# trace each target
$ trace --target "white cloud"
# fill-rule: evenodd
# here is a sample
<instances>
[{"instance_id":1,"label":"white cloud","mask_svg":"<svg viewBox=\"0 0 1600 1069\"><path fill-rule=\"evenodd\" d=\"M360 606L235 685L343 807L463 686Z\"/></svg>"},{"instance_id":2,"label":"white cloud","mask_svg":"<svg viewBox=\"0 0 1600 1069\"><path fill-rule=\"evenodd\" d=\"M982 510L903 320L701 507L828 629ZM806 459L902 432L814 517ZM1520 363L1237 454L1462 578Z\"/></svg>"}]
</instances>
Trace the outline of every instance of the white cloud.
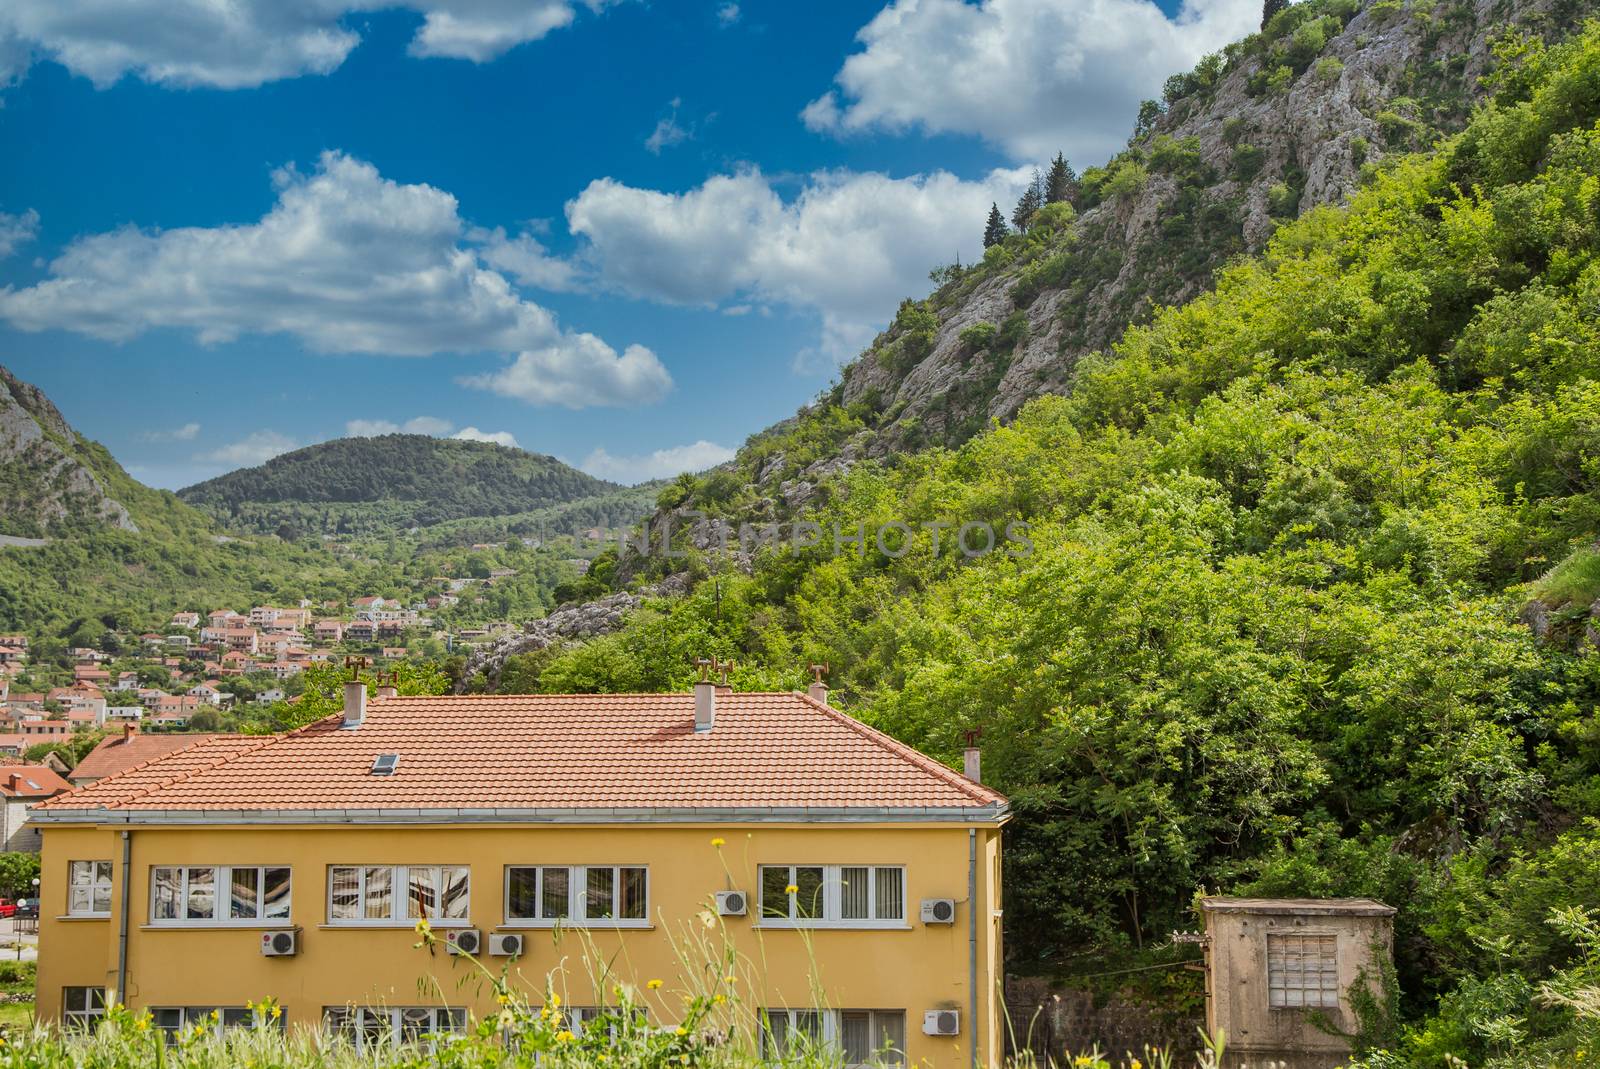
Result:
<instances>
[{"instance_id":1,"label":"white cloud","mask_svg":"<svg viewBox=\"0 0 1600 1069\"><path fill-rule=\"evenodd\" d=\"M1016 159L1044 160L1060 149L1081 164L1102 162L1125 141L1140 100L1157 96L1167 75L1190 68L1201 56L1257 28L1261 5L1253 0L1187 0L1171 20L1150 0L984 0L976 5L959 0L895 0L857 33L863 50L848 57L835 79L836 88L813 101L801 114L810 129L839 133L920 128L928 133L972 133L1006 149Z\"/></svg>"},{"instance_id":2,"label":"white cloud","mask_svg":"<svg viewBox=\"0 0 1600 1069\"><path fill-rule=\"evenodd\" d=\"M381 419L358 419L347 421L345 431L347 437L373 437L401 433L439 436L446 434L454 427L449 421L429 416L419 416L402 423Z\"/></svg>"},{"instance_id":3,"label":"white cloud","mask_svg":"<svg viewBox=\"0 0 1600 1069\"><path fill-rule=\"evenodd\" d=\"M716 14L719 24L723 26L730 26L737 23L741 17L740 4L733 2L727 2L718 7Z\"/></svg>"},{"instance_id":4,"label":"white cloud","mask_svg":"<svg viewBox=\"0 0 1600 1069\"><path fill-rule=\"evenodd\" d=\"M277 456L299 448L299 443L275 431L265 430L252 433L244 439L203 455L199 459L242 467L259 465Z\"/></svg>"},{"instance_id":5,"label":"white cloud","mask_svg":"<svg viewBox=\"0 0 1600 1069\"><path fill-rule=\"evenodd\" d=\"M570 291L578 288L579 280L575 268L568 262L550 255L541 242L527 231L510 238L504 228L473 229L467 238L479 246L479 255L488 266L509 274L522 285L549 291Z\"/></svg>"},{"instance_id":6,"label":"white cloud","mask_svg":"<svg viewBox=\"0 0 1600 1069\"><path fill-rule=\"evenodd\" d=\"M484 432L473 426L469 426L451 435L454 439L497 444L509 448L519 448L517 440L512 433L504 431L496 432Z\"/></svg>"},{"instance_id":7,"label":"white cloud","mask_svg":"<svg viewBox=\"0 0 1600 1069\"><path fill-rule=\"evenodd\" d=\"M653 353L643 346L631 345L619 356L612 347L590 333L565 335L557 344L519 353L512 363L495 372L462 377L461 384L540 405L560 405L574 409L592 406L649 404L666 396L672 387L672 379Z\"/></svg>"},{"instance_id":8,"label":"white cloud","mask_svg":"<svg viewBox=\"0 0 1600 1069\"><path fill-rule=\"evenodd\" d=\"M692 125L687 127L679 123L678 116L681 105L681 98L674 98L669 105L669 113L658 121L653 131L644 142L646 150L658 156L664 148L671 147L694 138L697 129Z\"/></svg>"},{"instance_id":9,"label":"white cloud","mask_svg":"<svg viewBox=\"0 0 1600 1069\"><path fill-rule=\"evenodd\" d=\"M129 72L151 83L175 87L243 88L306 74L325 74L337 68L361 39L346 23L346 14L400 7L424 16L408 50L413 56L458 58L482 63L571 23L575 16L574 0L230 0L226 3L191 0L8 0L0 9L0 85L20 77L30 59L53 59L104 89ZM587 8L600 9L607 0L584 0Z\"/></svg>"},{"instance_id":10,"label":"white cloud","mask_svg":"<svg viewBox=\"0 0 1600 1069\"><path fill-rule=\"evenodd\" d=\"M656 450L647 455L613 455L602 447L592 451L578 466L582 470L599 478L631 484L654 479L671 477L684 472L701 471L733 459L735 450L704 440L699 440L691 444Z\"/></svg>"},{"instance_id":11,"label":"white cloud","mask_svg":"<svg viewBox=\"0 0 1600 1069\"><path fill-rule=\"evenodd\" d=\"M141 439L154 442L167 441L192 441L197 437L202 425L196 422L190 422L179 427L164 431L148 431L140 435Z\"/></svg>"},{"instance_id":12,"label":"white cloud","mask_svg":"<svg viewBox=\"0 0 1600 1069\"><path fill-rule=\"evenodd\" d=\"M37 211L30 209L19 214L11 214L0 212L0 259L6 259L19 248L32 241L38 232L39 218ZM4 71L0 68L0 86L4 85Z\"/></svg>"},{"instance_id":13,"label":"white cloud","mask_svg":"<svg viewBox=\"0 0 1600 1069\"><path fill-rule=\"evenodd\" d=\"M608 178L594 181L567 206L568 227L588 243L579 255L604 285L662 303L711 305L732 300L731 314L753 300L818 312L824 325L820 349L827 360L849 359L869 340L903 297L927 292L929 267L960 256L967 261L981 254L982 224L992 201L1011 203L1031 175L1023 170L999 170L976 182L941 173L897 179L874 173L824 172L809 176L797 198L785 203L766 176L752 170L714 177L685 193L666 193L627 186Z\"/></svg>"},{"instance_id":14,"label":"white cloud","mask_svg":"<svg viewBox=\"0 0 1600 1069\"><path fill-rule=\"evenodd\" d=\"M148 232L130 227L77 239L49 267L49 277L32 287L0 289L0 318L23 330L64 329L117 342L159 327L190 331L208 345L250 334L287 334L320 352L425 355L443 352L495 352L530 355L544 379L540 390L568 404L581 395L584 404L632 404L647 399L636 390L605 394L607 382L626 387L645 381L670 384L668 373L648 348L629 346L626 367L611 348L591 335L562 331L549 311L519 295L505 276L485 266L450 194L425 184L404 185L385 179L370 164L330 151L310 176L286 167L275 173L278 201L257 223Z\"/></svg>"},{"instance_id":15,"label":"white cloud","mask_svg":"<svg viewBox=\"0 0 1600 1069\"><path fill-rule=\"evenodd\" d=\"M646 150L658 156L663 149L687 141L691 135L689 131L677 123L676 112L659 120L656 126L645 142Z\"/></svg>"}]
</instances>

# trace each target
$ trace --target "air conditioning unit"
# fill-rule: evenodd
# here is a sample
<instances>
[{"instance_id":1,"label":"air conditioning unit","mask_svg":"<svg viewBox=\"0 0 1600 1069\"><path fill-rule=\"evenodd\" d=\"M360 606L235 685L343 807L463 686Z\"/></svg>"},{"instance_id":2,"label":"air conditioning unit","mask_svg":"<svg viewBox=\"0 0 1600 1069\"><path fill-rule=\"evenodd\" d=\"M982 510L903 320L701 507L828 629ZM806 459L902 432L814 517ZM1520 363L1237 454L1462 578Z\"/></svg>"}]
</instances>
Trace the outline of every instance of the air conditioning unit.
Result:
<instances>
[{"instance_id":1,"label":"air conditioning unit","mask_svg":"<svg viewBox=\"0 0 1600 1069\"><path fill-rule=\"evenodd\" d=\"M261 952L263 956L294 956L298 949L298 931L294 928L261 932Z\"/></svg>"},{"instance_id":2,"label":"air conditioning unit","mask_svg":"<svg viewBox=\"0 0 1600 1069\"><path fill-rule=\"evenodd\" d=\"M953 899L942 898L938 899L925 899L921 901L920 919L925 924L952 924L955 918L956 908L956 903Z\"/></svg>"},{"instance_id":3,"label":"air conditioning unit","mask_svg":"<svg viewBox=\"0 0 1600 1069\"><path fill-rule=\"evenodd\" d=\"M932 1036L954 1036L959 1034L960 1028L959 1011L951 1009L925 1011L923 1029L924 1034Z\"/></svg>"},{"instance_id":4,"label":"air conditioning unit","mask_svg":"<svg viewBox=\"0 0 1600 1069\"><path fill-rule=\"evenodd\" d=\"M748 909L748 901L746 893L741 891L720 891L715 894L717 913L722 916L746 916Z\"/></svg>"},{"instance_id":5,"label":"air conditioning unit","mask_svg":"<svg viewBox=\"0 0 1600 1069\"><path fill-rule=\"evenodd\" d=\"M482 948L482 940L481 933L476 929L449 929L446 934L446 946L449 953L461 955L477 955Z\"/></svg>"},{"instance_id":6,"label":"air conditioning unit","mask_svg":"<svg viewBox=\"0 0 1600 1069\"><path fill-rule=\"evenodd\" d=\"M524 952L524 935L517 933L492 933L489 937L489 952L492 956L515 957L521 956Z\"/></svg>"}]
</instances>

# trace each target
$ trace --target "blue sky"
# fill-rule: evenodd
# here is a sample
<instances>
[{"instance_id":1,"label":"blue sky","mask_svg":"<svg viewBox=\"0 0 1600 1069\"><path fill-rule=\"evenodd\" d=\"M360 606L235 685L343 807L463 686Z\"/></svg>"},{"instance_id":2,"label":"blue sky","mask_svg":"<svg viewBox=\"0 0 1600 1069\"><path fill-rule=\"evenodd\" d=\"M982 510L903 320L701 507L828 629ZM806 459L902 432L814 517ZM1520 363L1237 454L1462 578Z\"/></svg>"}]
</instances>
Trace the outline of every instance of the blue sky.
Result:
<instances>
[{"instance_id":1,"label":"blue sky","mask_svg":"<svg viewBox=\"0 0 1600 1069\"><path fill-rule=\"evenodd\" d=\"M497 437L626 482L708 465L815 395L891 316L900 296L925 294L929 267L978 254L987 203L1013 199L1032 167L1060 148L1081 168L1118 148L1140 98L1156 95L1165 76L1252 27L1260 6L1252 0L1200 0L1162 10L1145 0L904 0L891 4L594 0L239 0L224 23L213 6L158 0L7 0L0 23L0 362L46 390L81 431L107 444L138 478L173 489L314 440L394 429Z\"/></svg>"}]
</instances>

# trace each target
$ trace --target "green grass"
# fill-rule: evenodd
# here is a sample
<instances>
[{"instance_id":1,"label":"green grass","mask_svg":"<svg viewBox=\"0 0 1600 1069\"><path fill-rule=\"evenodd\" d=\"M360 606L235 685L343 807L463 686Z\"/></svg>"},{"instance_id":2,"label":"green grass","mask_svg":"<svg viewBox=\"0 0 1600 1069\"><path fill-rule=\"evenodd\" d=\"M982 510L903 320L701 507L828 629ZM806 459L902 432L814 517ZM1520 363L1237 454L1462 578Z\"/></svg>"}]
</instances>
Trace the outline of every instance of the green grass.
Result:
<instances>
[{"instance_id":1,"label":"green grass","mask_svg":"<svg viewBox=\"0 0 1600 1069\"><path fill-rule=\"evenodd\" d=\"M1583 608L1600 598L1600 547L1588 546L1577 550L1543 576L1535 586L1536 596L1552 608L1559 609L1569 606Z\"/></svg>"}]
</instances>

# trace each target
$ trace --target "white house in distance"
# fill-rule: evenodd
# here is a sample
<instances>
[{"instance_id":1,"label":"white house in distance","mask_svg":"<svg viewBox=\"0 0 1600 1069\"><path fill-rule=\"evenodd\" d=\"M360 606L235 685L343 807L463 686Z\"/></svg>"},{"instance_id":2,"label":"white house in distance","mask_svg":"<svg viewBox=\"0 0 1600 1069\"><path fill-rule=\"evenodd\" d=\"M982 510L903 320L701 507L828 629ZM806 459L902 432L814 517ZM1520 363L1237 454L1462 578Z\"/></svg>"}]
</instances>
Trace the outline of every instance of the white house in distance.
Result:
<instances>
[{"instance_id":1,"label":"white house in distance","mask_svg":"<svg viewBox=\"0 0 1600 1069\"><path fill-rule=\"evenodd\" d=\"M39 802L72 789L72 785L53 770L43 765L0 765L0 797L5 801L0 816L0 841L6 851L39 852L41 839L39 830L25 828L30 808Z\"/></svg>"}]
</instances>

